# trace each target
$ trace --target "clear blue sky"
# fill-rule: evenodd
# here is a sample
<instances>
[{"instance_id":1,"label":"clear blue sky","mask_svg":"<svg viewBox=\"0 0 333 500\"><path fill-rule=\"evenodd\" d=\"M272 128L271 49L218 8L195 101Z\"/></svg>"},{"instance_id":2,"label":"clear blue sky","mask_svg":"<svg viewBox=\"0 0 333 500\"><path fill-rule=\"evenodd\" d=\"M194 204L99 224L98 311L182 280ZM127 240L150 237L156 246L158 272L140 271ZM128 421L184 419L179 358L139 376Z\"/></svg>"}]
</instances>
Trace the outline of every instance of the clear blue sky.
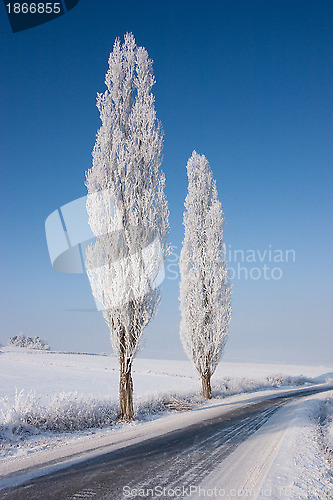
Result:
<instances>
[{"instance_id":1,"label":"clear blue sky","mask_svg":"<svg viewBox=\"0 0 333 500\"><path fill-rule=\"evenodd\" d=\"M115 39L132 30L138 44L145 46L154 62L156 110L165 132L164 163L171 220L170 240L179 252L183 236L182 215L187 186L185 165L193 149L206 155L213 170L226 217L225 242L231 250L295 250L295 262L274 263L266 256L263 262L241 263L230 263L237 270L238 264L248 268L279 267L282 279L264 279L245 279L245 270L233 282L233 316L225 358L316 362L333 361L332 324L332 173L333 3L329 0L276 1L216 0L206 2L131 0L126 2L81 0L75 8L60 18L36 28L12 34L4 6L0 15L1 99L1 310L0 339L4 342L22 329L25 334L46 337L53 348L85 351L110 352L108 330L100 313L76 311L94 307L86 275L57 274L51 267L45 239L44 222L48 215L60 206L86 194L85 172L91 165L91 154L100 120L95 103L96 91L103 91L107 60ZM157 317L148 328L142 355L171 358L183 356L179 340L178 281L173 279L175 266L167 262L167 277L162 286L162 300Z\"/></svg>"}]
</instances>

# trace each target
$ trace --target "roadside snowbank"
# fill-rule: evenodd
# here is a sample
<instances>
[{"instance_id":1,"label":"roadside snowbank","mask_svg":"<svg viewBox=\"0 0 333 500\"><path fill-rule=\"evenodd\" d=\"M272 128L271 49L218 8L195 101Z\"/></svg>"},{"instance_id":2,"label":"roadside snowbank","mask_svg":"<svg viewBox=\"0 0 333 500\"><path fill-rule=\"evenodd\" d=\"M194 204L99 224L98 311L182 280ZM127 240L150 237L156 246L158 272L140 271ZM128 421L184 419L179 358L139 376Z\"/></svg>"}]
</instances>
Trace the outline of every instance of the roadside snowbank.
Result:
<instances>
[{"instance_id":1,"label":"roadside snowbank","mask_svg":"<svg viewBox=\"0 0 333 500\"><path fill-rule=\"evenodd\" d=\"M333 498L333 476L332 461L328 459L329 455L332 459L332 449L329 454L322 445L323 440L328 434L323 427L324 423L333 419L333 390L329 393L323 393L296 400L278 410L259 430L243 443L230 455L204 480L200 486L201 497L211 498L249 498L253 499L268 498L279 500L297 500L301 499L322 500ZM327 411L323 421L323 406Z\"/></svg>"},{"instance_id":2,"label":"roadside snowbank","mask_svg":"<svg viewBox=\"0 0 333 500\"><path fill-rule=\"evenodd\" d=\"M333 470L327 459L327 455L322 445L323 404L329 400L327 407L330 413L325 416L333 419L333 392L329 393L329 398L327 393L312 396L303 401L297 403L293 421L289 424L287 433L270 471L265 480L264 487L269 488L275 488L281 495L275 498L292 499L333 499Z\"/></svg>"}]
</instances>

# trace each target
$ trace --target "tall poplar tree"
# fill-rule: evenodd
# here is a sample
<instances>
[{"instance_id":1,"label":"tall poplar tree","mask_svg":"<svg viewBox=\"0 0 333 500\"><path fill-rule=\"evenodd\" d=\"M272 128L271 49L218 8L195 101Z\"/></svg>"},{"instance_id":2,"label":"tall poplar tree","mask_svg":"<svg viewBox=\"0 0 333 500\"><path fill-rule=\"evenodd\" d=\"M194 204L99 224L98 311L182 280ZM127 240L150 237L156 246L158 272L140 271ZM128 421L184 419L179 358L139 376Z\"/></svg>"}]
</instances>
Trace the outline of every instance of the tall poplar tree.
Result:
<instances>
[{"instance_id":1,"label":"tall poplar tree","mask_svg":"<svg viewBox=\"0 0 333 500\"><path fill-rule=\"evenodd\" d=\"M180 302L181 316L180 335L185 352L193 362L201 377L202 382L203 396L207 399L211 398L211 378L221 357L228 333L228 327L231 317L231 287L229 279L227 266L224 255L223 231L224 221L222 207L219 201L216 185L208 162L204 155L199 155L194 151L187 164L188 184L188 193L186 197L184 217L185 235L180 256L180 270L181 274L180 289Z\"/></svg>"},{"instance_id":2,"label":"tall poplar tree","mask_svg":"<svg viewBox=\"0 0 333 500\"><path fill-rule=\"evenodd\" d=\"M151 61L145 48L137 46L133 34L127 33L122 44L116 39L109 61L109 66L105 80L107 88L104 93L97 95L97 105L102 123L98 131L93 153L93 165L86 175L86 185L88 190L87 205L90 226L97 240L86 249L86 267L94 297L102 304L104 317L109 327L112 346L119 359L120 371L119 397L120 401L119 419L133 420L133 383L131 374L133 359L138 349L143 330L156 313L160 298L157 277L170 250L166 240L169 227L167 201L164 192L165 178L161 169L163 137L162 128L156 117L152 87L155 82Z\"/></svg>"}]
</instances>

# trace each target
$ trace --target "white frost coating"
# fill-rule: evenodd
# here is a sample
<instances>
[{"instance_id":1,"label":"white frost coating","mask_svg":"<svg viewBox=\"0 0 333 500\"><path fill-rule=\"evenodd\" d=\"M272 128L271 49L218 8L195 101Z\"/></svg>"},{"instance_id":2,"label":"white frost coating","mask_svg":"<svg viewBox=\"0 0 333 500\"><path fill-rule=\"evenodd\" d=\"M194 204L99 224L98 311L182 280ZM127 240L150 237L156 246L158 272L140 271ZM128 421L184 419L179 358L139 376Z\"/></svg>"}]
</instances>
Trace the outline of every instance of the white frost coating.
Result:
<instances>
[{"instance_id":1,"label":"white frost coating","mask_svg":"<svg viewBox=\"0 0 333 500\"><path fill-rule=\"evenodd\" d=\"M161 169L163 137L161 126L156 117L152 87L155 82L151 61L145 48L137 46L133 35L126 33L123 45L117 38L109 58L109 66L105 80L107 90L96 98L102 124L97 134L93 154L93 166L87 173L86 185L88 190L87 207L90 227L97 238L95 243L88 247L86 253L86 267L94 297L102 304L104 317L110 329L111 342L115 353L120 357L126 372L130 371L133 356L137 350L143 330L156 313L161 294L157 286L157 275L170 251L166 239L169 228L167 201L164 192L165 177Z\"/></svg>"},{"instance_id":2,"label":"white frost coating","mask_svg":"<svg viewBox=\"0 0 333 500\"><path fill-rule=\"evenodd\" d=\"M97 191L87 195L86 200L86 206L89 217L89 224L92 231L95 236L102 236L110 232L120 231L122 228L122 223L121 214L115 205L112 199L112 191L108 188L103 190Z\"/></svg>"},{"instance_id":3,"label":"white frost coating","mask_svg":"<svg viewBox=\"0 0 333 500\"><path fill-rule=\"evenodd\" d=\"M194 151L187 164L188 182L188 192L185 202L184 224L185 228L185 235L180 257L180 271L181 275L180 290L180 306L182 318L180 328L181 340L186 353L202 376L211 376L215 370L220 358L227 339L228 327L231 317L231 287L229 279L227 265L224 258L223 228L224 222L222 207L218 199L217 188L208 162L204 155L199 155Z\"/></svg>"},{"instance_id":4,"label":"white frost coating","mask_svg":"<svg viewBox=\"0 0 333 500\"><path fill-rule=\"evenodd\" d=\"M129 256L87 271L94 297L97 299L97 308L101 303L103 309L110 309L124 305L130 302L133 296L137 298L142 298L152 290L159 286L164 278L164 271L163 258L161 246L158 237L155 240L143 249ZM106 288L108 293L103 293ZM145 269L144 273L141 268Z\"/></svg>"}]
</instances>

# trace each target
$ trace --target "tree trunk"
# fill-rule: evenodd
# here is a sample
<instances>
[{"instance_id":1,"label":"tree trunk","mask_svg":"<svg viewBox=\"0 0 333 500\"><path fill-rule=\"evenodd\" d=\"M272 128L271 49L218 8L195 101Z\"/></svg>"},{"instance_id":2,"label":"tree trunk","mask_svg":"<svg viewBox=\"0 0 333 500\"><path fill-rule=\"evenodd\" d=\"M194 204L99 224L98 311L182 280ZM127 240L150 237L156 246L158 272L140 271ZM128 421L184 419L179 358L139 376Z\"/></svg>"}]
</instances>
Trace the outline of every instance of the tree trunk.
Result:
<instances>
[{"instance_id":1,"label":"tree trunk","mask_svg":"<svg viewBox=\"0 0 333 500\"><path fill-rule=\"evenodd\" d=\"M126 372L125 363L120 363L120 375L119 394L120 408L118 418L120 420L126 421L130 421L134 419L133 404L133 383L131 373L131 364Z\"/></svg>"},{"instance_id":2,"label":"tree trunk","mask_svg":"<svg viewBox=\"0 0 333 500\"><path fill-rule=\"evenodd\" d=\"M210 380L211 376L210 373L208 373L204 375L201 375L202 383L203 397L206 399L210 399L212 398L211 389L211 385Z\"/></svg>"}]
</instances>

